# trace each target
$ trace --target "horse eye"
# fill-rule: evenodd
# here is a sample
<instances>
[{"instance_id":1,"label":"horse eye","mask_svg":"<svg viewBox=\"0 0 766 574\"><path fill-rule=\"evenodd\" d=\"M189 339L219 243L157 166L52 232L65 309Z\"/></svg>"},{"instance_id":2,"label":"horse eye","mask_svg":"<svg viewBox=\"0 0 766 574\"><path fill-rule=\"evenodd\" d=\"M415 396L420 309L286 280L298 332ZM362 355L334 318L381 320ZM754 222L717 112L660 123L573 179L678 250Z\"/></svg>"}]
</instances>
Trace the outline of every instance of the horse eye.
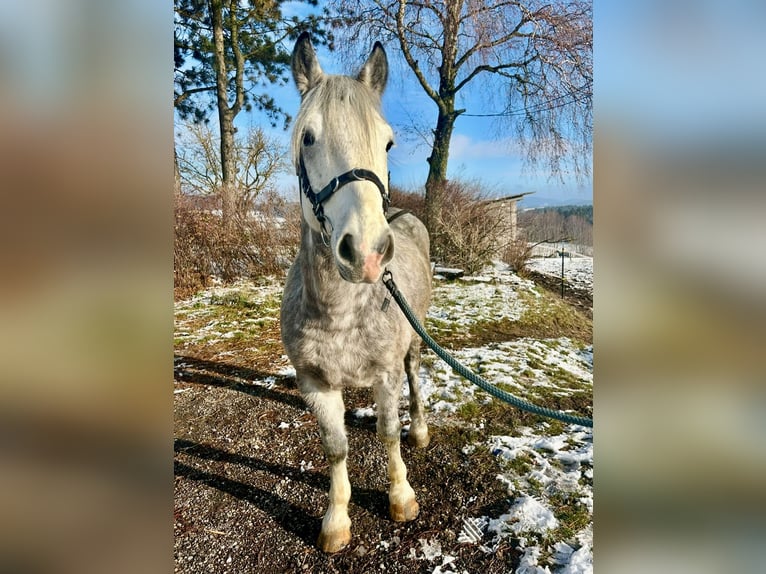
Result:
<instances>
[{"instance_id":1,"label":"horse eye","mask_svg":"<svg viewBox=\"0 0 766 574\"><path fill-rule=\"evenodd\" d=\"M312 132L308 131L305 131L303 137L303 145L309 147L307 146L312 146L315 142L315 138Z\"/></svg>"},{"instance_id":2,"label":"horse eye","mask_svg":"<svg viewBox=\"0 0 766 574\"><path fill-rule=\"evenodd\" d=\"M394 142L393 141L389 141L386 146L386 152L387 152L391 149L394 144Z\"/></svg>"}]
</instances>

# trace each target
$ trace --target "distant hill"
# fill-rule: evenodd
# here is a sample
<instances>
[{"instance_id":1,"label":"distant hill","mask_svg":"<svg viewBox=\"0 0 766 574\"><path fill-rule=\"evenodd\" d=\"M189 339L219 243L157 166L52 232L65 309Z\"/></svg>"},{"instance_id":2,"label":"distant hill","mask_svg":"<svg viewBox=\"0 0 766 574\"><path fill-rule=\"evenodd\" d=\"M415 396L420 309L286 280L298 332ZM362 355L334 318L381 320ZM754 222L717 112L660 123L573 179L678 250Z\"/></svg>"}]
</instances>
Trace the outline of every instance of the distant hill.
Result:
<instances>
[{"instance_id":1,"label":"distant hill","mask_svg":"<svg viewBox=\"0 0 766 574\"><path fill-rule=\"evenodd\" d=\"M538 208L534 211L539 211L543 212L548 211L554 211L560 213L565 218L574 215L581 217L587 221L592 225L593 223L593 204L588 204L586 205L563 205L559 206Z\"/></svg>"},{"instance_id":2,"label":"distant hill","mask_svg":"<svg viewBox=\"0 0 766 574\"><path fill-rule=\"evenodd\" d=\"M587 205L562 205L558 206L524 209L518 213L518 225L524 232L527 241L533 242L551 240L558 238L569 237L572 241L581 245L592 245L593 211L592 203Z\"/></svg>"}]
</instances>

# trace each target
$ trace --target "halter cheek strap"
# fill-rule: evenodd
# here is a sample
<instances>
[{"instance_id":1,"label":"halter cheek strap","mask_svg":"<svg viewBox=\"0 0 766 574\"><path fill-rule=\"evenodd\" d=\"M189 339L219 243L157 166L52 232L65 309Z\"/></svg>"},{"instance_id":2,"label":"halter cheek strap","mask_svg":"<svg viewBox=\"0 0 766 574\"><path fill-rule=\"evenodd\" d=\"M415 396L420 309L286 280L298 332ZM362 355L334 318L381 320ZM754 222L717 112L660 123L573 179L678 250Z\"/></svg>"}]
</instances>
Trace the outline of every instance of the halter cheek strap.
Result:
<instances>
[{"instance_id":1,"label":"halter cheek strap","mask_svg":"<svg viewBox=\"0 0 766 574\"><path fill-rule=\"evenodd\" d=\"M355 168L334 178L323 188L317 193L312 188L307 175L302 154L300 154L298 175L301 192L311 203L313 212L320 224L324 229L324 223L327 219L324 213L323 204L336 192L349 183L357 181L369 181L376 185L382 197L384 214L389 208L390 197L384 185L375 173L367 169Z\"/></svg>"}]
</instances>

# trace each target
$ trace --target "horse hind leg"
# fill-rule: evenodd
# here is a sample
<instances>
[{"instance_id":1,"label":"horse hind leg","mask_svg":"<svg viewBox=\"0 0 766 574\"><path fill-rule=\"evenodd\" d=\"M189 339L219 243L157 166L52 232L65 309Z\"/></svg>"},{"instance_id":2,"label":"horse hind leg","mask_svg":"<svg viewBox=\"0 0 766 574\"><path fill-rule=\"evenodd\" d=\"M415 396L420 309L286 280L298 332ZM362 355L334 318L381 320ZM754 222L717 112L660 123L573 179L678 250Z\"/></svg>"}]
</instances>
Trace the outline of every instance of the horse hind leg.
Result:
<instances>
[{"instance_id":1,"label":"horse hind leg","mask_svg":"<svg viewBox=\"0 0 766 574\"><path fill-rule=\"evenodd\" d=\"M335 553L347 546L351 539L351 523L348 512L351 489L347 471L348 444L344 426L344 406L341 392L337 390L317 390L313 388L305 389L311 385L302 384L301 388L304 399L311 409L318 422L323 449L330 466L330 484L328 508L323 519L317 545L324 553Z\"/></svg>"},{"instance_id":2,"label":"horse hind leg","mask_svg":"<svg viewBox=\"0 0 766 574\"><path fill-rule=\"evenodd\" d=\"M413 447L422 448L426 447L430 441L430 437L424 414L424 410L422 398L420 392L419 379L420 357L420 340L415 340L411 345L405 357L404 363L408 381L409 391L409 409L411 422L407 440L408 444Z\"/></svg>"},{"instance_id":3,"label":"horse hind leg","mask_svg":"<svg viewBox=\"0 0 766 574\"><path fill-rule=\"evenodd\" d=\"M374 392L378 410L377 415L377 434L387 449L388 459L388 477L390 482L389 495L389 505L390 515L393 520L401 522L415 519L419 512L419 506L416 500L414 491L407 480L407 471L401 456L400 441L400 433L401 427L398 416L399 387L390 383L401 380L401 371L398 376L376 385Z\"/></svg>"}]
</instances>

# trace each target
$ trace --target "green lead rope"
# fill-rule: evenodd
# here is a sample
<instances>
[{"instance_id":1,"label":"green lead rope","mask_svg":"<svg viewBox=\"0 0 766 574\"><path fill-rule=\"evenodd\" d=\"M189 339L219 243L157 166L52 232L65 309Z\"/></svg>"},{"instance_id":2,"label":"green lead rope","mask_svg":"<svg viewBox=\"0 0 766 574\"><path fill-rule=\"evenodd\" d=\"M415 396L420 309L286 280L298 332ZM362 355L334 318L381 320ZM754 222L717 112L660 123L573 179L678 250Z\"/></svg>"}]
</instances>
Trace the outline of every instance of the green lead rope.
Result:
<instances>
[{"instance_id":1,"label":"green lead rope","mask_svg":"<svg viewBox=\"0 0 766 574\"><path fill-rule=\"evenodd\" d=\"M390 270L386 269L381 279L415 331L433 351L460 375L495 397L518 408L532 413L564 422L593 428L593 419L581 417L536 405L498 388L464 366L445 350L430 336L414 314L396 285ZM388 298L384 302L384 307L387 308Z\"/></svg>"}]
</instances>

